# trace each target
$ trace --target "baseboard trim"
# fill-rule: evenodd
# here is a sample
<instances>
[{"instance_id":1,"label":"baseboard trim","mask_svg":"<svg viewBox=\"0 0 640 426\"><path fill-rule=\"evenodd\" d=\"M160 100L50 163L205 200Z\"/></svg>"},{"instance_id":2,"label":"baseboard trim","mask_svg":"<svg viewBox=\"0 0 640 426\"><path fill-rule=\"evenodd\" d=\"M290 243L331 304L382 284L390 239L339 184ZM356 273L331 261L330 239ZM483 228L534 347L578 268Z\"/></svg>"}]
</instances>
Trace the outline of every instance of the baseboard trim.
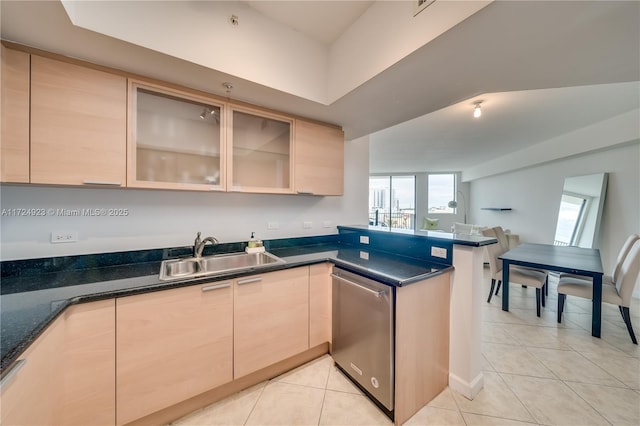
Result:
<instances>
[{"instance_id":1,"label":"baseboard trim","mask_svg":"<svg viewBox=\"0 0 640 426\"><path fill-rule=\"evenodd\" d=\"M473 400L482 389L484 386L484 377L482 371L470 382L466 381L451 373L449 375L449 387L464 396L469 400Z\"/></svg>"},{"instance_id":2,"label":"baseboard trim","mask_svg":"<svg viewBox=\"0 0 640 426\"><path fill-rule=\"evenodd\" d=\"M188 414L218 401L261 382L271 379L292 369L304 364L325 354L329 353L329 343L324 343L299 354L223 385L169 407L156 412L127 424L127 426L153 426L161 424L168 424Z\"/></svg>"}]
</instances>

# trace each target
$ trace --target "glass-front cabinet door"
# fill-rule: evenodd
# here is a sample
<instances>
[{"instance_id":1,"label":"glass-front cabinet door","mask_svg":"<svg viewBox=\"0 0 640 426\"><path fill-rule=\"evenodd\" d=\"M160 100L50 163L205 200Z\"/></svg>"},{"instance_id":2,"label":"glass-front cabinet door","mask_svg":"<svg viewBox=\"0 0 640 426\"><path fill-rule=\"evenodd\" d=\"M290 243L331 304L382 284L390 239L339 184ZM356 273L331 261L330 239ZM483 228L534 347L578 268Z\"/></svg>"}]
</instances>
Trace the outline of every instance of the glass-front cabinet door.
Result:
<instances>
[{"instance_id":1,"label":"glass-front cabinet door","mask_svg":"<svg viewBox=\"0 0 640 426\"><path fill-rule=\"evenodd\" d=\"M228 156L229 190L234 191L270 193L293 193L292 164L293 160L292 149L293 119L283 116L238 106L230 106L230 140Z\"/></svg>"},{"instance_id":2,"label":"glass-front cabinet door","mask_svg":"<svg viewBox=\"0 0 640 426\"><path fill-rule=\"evenodd\" d=\"M225 190L225 181L224 104L211 99L184 92L170 90L139 82L131 81L129 87L128 157L128 187L151 188L205 190Z\"/></svg>"}]
</instances>

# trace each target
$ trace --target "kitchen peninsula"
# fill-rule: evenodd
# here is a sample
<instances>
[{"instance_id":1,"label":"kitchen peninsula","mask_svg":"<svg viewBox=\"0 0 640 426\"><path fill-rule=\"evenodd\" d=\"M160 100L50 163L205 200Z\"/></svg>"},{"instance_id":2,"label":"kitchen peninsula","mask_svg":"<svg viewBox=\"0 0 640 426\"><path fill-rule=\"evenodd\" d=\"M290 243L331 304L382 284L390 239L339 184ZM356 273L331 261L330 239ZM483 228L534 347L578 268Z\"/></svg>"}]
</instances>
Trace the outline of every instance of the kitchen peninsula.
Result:
<instances>
[{"instance_id":1,"label":"kitchen peninsula","mask_svg":"<svg viewBox=\"0 0 640 426\"><path fill-rule=\"evenodd\" d=\"M394 287L399 292L420 287L433 278L443 278L446 286L445 296L449 295L449 283L453 285L451 292L450 334L459 324L460 317L469 318L457 311L459 306L465 309L467 302L454 301L455 297L470 298L466 290L456 288L464 280L475 275L472 271L464 271L475 260L481 262L481 246L495 241L479 237L471 238L442 233L397 233L373 228L357 227L339 227L340 233L336 235L265 241L265 246L269 252L283 259L285 263L259 271L262 277L276 277L278 282L288 283L288 298L300 290L297 279L286 274L300 273L308 286L299 294L306 305L291 301L292 311L298 310L309 326L303 327L301 340L269 365L257 370L236 371L218 385L204 387L210 401L246 387L253 380L271 377L328 351L330 314L330 277L331 264ZM34 356L33 348L49 340L73 337L78 325L69 328L58 326L63 319L72 319L76 311L101 304L98 310L89 312L91 319L103 314L113 328L114 303L173 294L178 298L178 292L196 290L198 297L208 288L227 286L222 291L231 291L228 283L235 282L235 305L241 302L242 292L256 292L249 287L236 285L257 272L250 271L188 281L159 281L158 275L161 259L187 256L190 248L181 248L6 262L2 266L2 367L6 377L13 374L22 358ZM147 410L138 411L143 404L137 404L128 411L125 402L118 399L117 424L126 424L142 419L171 420L173 411L165 408L178 402L170 399L160 405L150 402ZM449 385L455 388L457 382L464 384L473 383L463 375L473 371L473 361L449 357ZM121 340L126 333L118 328L118 341L113 330L97 333L105 339L96 345L105 355L104 341L119 344L117 351L131 342ZM205 254L242 251L244 242L207 247ZM153 307L163 306L168 309L181 306L186 310L194 310L193 306L172 298L171 306L160 300ZM20 385L29 379L26 365L11 378L14 385ZM396 422L407 420L410 411L401 407L404 399L399 393L396 402L396 413L406 411ZM216 337L216 343L235 341L236 349L245 341L230 335ZM192 410L195 405L204 401L189 395L181 410ZM49 369L52 362L64 362L55 345L50 350L56 355L45 361ZM118 375L117 393L137 392L133 389L120 388L126 383L126 377ZM450 336L450 354L460 343L455 336ZM433 257L434 249L444 249L445 258ZM105 418L110 424L113 410L107 404ZM224 311L224 296L215 296L222 298L213 304ZM115 368L113 359L106 356L104 365ZM135 328L137 307L132 312L131 325ZM42 407L50 407L52 415L59 416L53 403ZM233 354L223 354L221 359L232 359ZM263 313L262 321L268 322L268 313ZM225 391L214 392L207 389L216 387ZM117 385L113 383L104 390L115 389ZM2 414L10 414L8 404ZM476 263L478 269L481 278L481 263ZM113 379L113 374L105 374L107 378ZM119 355L118 363L126 359ZM38 367L34 361L28 367ZM122 307L117 314L125 314ZM242 365L236 357L236 366ZM239 321L236 317L236 333Z\"/></svg>"}]
</instances>

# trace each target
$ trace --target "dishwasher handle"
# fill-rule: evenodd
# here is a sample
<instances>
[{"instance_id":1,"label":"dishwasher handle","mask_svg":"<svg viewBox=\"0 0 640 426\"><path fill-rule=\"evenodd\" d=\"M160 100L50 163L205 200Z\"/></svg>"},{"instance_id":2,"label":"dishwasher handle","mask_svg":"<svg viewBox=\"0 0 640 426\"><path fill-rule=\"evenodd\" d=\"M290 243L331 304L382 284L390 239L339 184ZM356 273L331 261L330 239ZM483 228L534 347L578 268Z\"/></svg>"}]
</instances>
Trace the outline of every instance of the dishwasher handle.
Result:
<instances>
[{"instance_id":1,"label":"dishwasher handle","mask_svg":"<svg viewBox=\"0 0 640 426\"><path fill-rule=\"evenodd\" d=\"M372 289L366 286L361 284L344 278L338 275L332 273L331 276L334 278L343 282L359 288L370 293L374 295L378 298L380 298L384 296L386 292L385 291Z\"/></svg>"}]
</instances>

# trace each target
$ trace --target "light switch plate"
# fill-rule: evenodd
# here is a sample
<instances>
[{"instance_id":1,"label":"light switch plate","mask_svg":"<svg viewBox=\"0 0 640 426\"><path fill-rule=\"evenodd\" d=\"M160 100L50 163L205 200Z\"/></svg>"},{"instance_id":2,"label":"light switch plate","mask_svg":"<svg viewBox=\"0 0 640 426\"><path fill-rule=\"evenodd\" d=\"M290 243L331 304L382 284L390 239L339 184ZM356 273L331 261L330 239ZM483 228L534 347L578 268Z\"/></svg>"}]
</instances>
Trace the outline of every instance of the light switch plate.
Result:
<instances>
[{"instance_id":1,"label":"light switch plate","mask_svg":"<svg viewBox=\"0 0 640 426\"><path fill-rule=\"evenodd\" d=\"M431 251L431 256L435 257L444 258L446 259L447 257L447 249L438 247L432 246Z\"/></svg>"},{"instance_id":2,"label":"light switch plate","mask_svg":"<svg viewBox=\"0 0 640 426\"><path fill-rule=\"evenodd\" d=\"M52 231L51 236L51 244L64 243L70 243L78 241L78 231Z\"/></svg>"},{"instance_id":3,"label":"light switch plate","mask_svg":"<svg viewBox=\"0 0 640 426\"><path fill-rule=\"evenodd\" d=\"M271 230L275 230L279 229L279 223L277 222L268 222L267 227L267 229Z\"/></svg>"}]
</instances>

